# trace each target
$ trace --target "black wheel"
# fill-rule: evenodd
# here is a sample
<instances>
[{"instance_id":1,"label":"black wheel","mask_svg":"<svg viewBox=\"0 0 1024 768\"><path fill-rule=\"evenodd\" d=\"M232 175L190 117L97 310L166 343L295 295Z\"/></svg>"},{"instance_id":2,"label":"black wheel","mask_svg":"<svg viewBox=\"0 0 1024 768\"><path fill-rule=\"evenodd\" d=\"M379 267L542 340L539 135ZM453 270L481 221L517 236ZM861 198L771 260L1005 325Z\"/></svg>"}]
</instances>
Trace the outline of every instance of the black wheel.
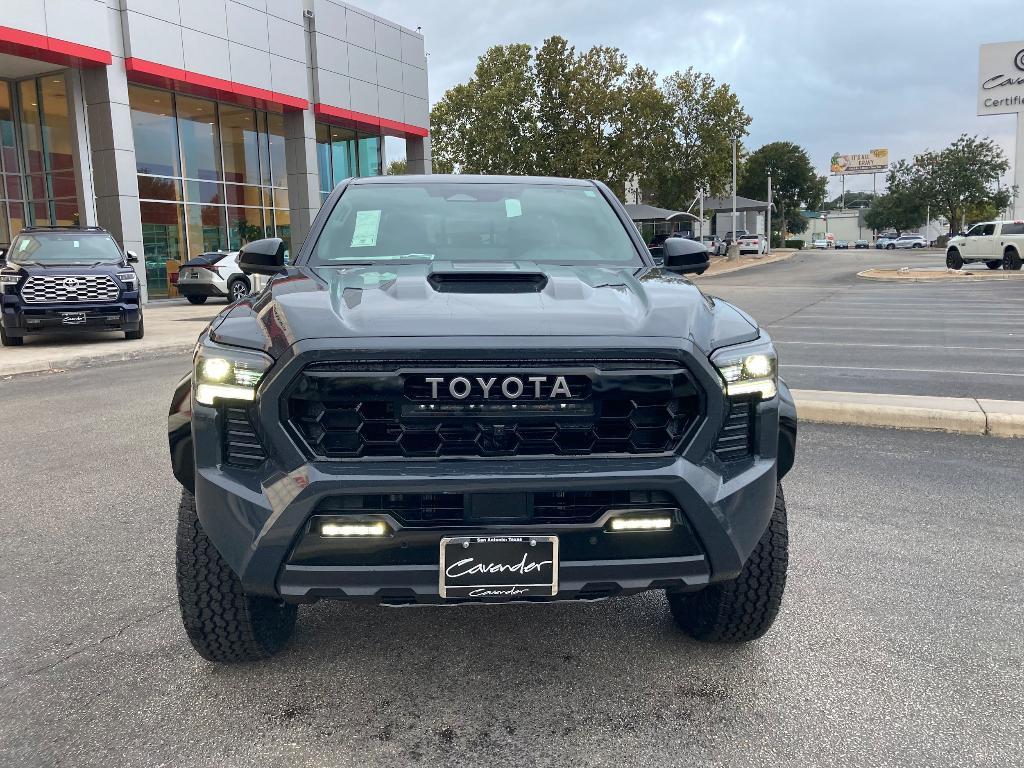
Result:
<instances>
[{"instance_id":1,"label":"black wheel","mask_svg":"<svg viewBox=\"0 0 1024 768\"><path fill-rule=\"evenodd\" d=\"M178 594L183 624L191 644L200 655L207 660L226 663L252 661L268 658L283 647L293 632L297 613L296 606L268 598L248 596L243 591L241 582L207 537L197 516L194 495L183 489L178 516L176 570Z\"/></svg>"},{"instance_id":2,"label":"black wheel","mask_svg":"<svg viewBox=\"0 0 1024 768\"><path fill-rule=\"evenodd\" d=\"M670 611L677 626L694 639L710 642L738 643L754 640L762 636L772 625L778 613L784 592L788 563L788 533L786 507L782 487L778 484L774 511L768 527L735 581L715 583L696 593L668 594Z\"/></svg>"},{"instance_id":3,"label":"black wheel","mask_svg":"<svg viewBox=\"0 0 1024 768\"><path fill-rule=\"evenodd\" d=\"M206 302L208 297L204 295L188 295L186 297L189 302L194 305L200 305Z\"/></svg>"},{"instance_id":4,"label":"black wheel","mask_svg":"<svg viewBox=\"0 0 1024 768\"><path fill-rule=\"evenodd\" d=\"M1022 259L1018 252L1012 248L1007 248L1004 254L1003 263L1004 270L1020 270L1022 267Z\"/></svg>"},{"instance_id":5,"label":"black wheel","mask_svg":"<svg viewBox=\"0 0 1024 768\"><path fill-rule=\"evenodd\" d=\"M951 248L947 251L946 262L947 268L958 270L963 268L964 262L960 253L957 248Z\"/></svg>"},{"instance_id":6,"label":"black wheel","mask_svg":"<svg viewBox=\"0 0 1024 768\"><path fill-rule=\"evenodd\" d=\"M137 329L133 331L125 331L125 340L141 340L144 336L144 319L140 314L139 324Z\"/></svg>"},{"instance_id":7,"label":"black wheel","mask_svg":"<svg viewBox=\"0 0 1024 768\"><path fill-rule=\"evenodd\" d=\"M912 248L916 249L925 247L920 243L914 243L913 245L912 243Z\"/></svg>"},{"instance_id":8,"label":"black wheel","mask_svg":"<svg viewBox=\"0 0 1024 768\"><path fill-rule=\"evenodd\" d=\"M993 261L987 261L986 266L991 270L995 270L999 269L1002 265L1002 261L995 260Z\"/></svg>"},{"instance_id":9,"label":"black wheel","mask_svg":"<svg viewBox=\"0 0 1024 768\"><path fill-rule=\"evenodd\" d=\"M242 278L236 278L228 283L228 303L234 303L248 296L251 291L249 284Z\"/></svg>"},{"instance_id":10,"label":"black wheel","mask_svg":"<svg viewBox=\"0 0 1024 768\"><path fill-rule=\"evenodd\" d=\"M0 325L0 343L3 346L19 346L24 344L24 336L8 336L5 329Z\"/></svg>"},{"instance_id":11,"label":"black wheel","mask_svg":"<svg viewBox=\"0 0 1024 768\"><path fill-rule=\"evenodd\" d=\"M895 249L895 244L891 243L888 243L885 248L888 250L892 250Z\"/></svg>"}]
</instances>

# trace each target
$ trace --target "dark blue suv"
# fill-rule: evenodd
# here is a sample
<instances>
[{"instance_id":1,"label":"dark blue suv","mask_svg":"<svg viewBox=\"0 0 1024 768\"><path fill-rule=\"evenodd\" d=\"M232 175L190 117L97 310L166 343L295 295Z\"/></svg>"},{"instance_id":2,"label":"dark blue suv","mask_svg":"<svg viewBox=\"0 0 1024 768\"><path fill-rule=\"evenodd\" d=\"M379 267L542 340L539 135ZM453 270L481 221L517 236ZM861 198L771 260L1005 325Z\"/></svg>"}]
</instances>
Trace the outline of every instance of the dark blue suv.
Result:
<instances>
[{"instance_id":1,"label":"dark blue suv","mask_svg":"<svg viewBox=\"0 0 1024 768\"><path fill-rule=\"evenodd\" d=\"M28 333L123 331L126 339L142 339L144 331L139 278L131 264L139 261L135 253L122 251L109 233L98 227L35 227L22 230L15 238L0 265L0 339L4 346L21 345Z\"/></svg>"}]
</instances>

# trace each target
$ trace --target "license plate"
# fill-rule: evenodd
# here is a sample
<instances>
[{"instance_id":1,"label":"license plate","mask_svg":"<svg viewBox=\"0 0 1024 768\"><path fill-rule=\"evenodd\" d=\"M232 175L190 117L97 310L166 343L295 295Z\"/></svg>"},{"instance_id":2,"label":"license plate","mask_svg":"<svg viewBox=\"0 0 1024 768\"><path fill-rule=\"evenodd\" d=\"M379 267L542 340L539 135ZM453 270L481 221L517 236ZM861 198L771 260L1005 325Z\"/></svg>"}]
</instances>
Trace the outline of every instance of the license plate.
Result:
<instances>
[{"instance_id":1,"label":"license plate","mask_svg":"<svg viewBox=\"0 0 1024 768\"><path fill-rule=\"evenodd\" d=\"M85 324L86 320L85 313L63 313L61 317L63 325L78 325Z\"/></svg>"},{"instance_id":2,"label":"license plate","mask_svg":"<svg viewBox=\"0 0 1024 768\"><path fill-rule=\"evenodd\" d=\"M440 572L439 589L442 598L469 598L499 600L543 596L555 596L558 588L558 538L554 536L489 536L485 537L460 537L442 538L440 545Z\"/></svg>"}]
</instances>

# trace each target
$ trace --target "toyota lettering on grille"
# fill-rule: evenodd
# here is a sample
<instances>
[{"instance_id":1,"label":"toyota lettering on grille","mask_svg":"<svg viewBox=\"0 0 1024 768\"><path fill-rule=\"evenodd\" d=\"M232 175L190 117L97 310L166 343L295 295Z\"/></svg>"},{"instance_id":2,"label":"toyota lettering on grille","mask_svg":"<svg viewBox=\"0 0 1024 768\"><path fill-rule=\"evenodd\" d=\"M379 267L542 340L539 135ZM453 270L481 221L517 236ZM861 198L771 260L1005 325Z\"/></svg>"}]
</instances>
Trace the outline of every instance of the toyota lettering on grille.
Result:
<instances>
[{"instance_id":1,"label":"toyota lettering on grille","mask_svg":"<svg viewBox=\"0 0 1024 768\"><path fill-rule=\"evenodd\" d=\"M547 398L553 400L559 398L571 398L571 393L565 376L540 376L472 377L458 376L450 379L443 377L426 377L424 381L431 386L431 399L438 400L443 387L453 399L464 400L474 394L479 394L484 399L495 397L503 397L507 399L517 399L531 389L535 399Z\"/></svg>"}]
</instances>

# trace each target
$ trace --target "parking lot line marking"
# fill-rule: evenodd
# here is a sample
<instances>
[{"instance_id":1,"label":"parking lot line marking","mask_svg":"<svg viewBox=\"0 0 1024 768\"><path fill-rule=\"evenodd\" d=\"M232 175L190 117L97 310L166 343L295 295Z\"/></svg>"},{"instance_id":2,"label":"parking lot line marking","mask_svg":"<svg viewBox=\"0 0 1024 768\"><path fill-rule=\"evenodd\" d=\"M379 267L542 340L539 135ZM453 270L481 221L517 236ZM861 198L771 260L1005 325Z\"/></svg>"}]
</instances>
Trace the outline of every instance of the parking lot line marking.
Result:
<instances>
[{"instance_id":1,"label":"parking lot line marking","mask_svg":"<svg viewBox=\"0 0 1024 768\"><path fill-rule=\"evenodd\" d=\"M841 370L851 370L885 372L903 372L926 373L953 374L984 376L1024 377L1024 373L981 371L969 371L946 369L893 368L856 366L823 365L801 364L789 364L783 363L781 368L799 368Z\"/></svg>"},{"instance_id":2,"label":"parking lot line marking","mask_svg":"<svg viewBox=\"0 0 1024 768\"><path fill-rule=\"evenodd\" d=\"M1024 352L1024 348L1000 347L956 346L919 344L895 344L852 342L842 342L783 340L775 338L773 343L780 344L811 345L845 347L893 348L904 349L937 349L1008 352Z\"/></svg>"},{"instance_id":3,"label":"parking lot line marking","mask_svg":"<svg viewBox=\"0 0 1024 768\"><path fill-rule=\"evenodd\" d=\"M863 332L892 333L937 333L963 335L983 335L988 337L1001 336L988 331L981 331L961 330L957 327L947 328L909 328L905 327L889 328L852 328L848 326L800 326L769 324L763 327L771 329L788 330L832 330L863 333ZM1024 339L1024 332L1017 334L1007 332L1006 338Z\"/></svg>"},{"instance_id":4,"label":"parking lot line marking","mask_svg":"<svg viewBox=\"0 0 1024 768\"><path fill-rule=\"evenodd\" d=\"M854 315L828 314L808 314L798 313L792 317L798 319L817 320L821 319L834 320L875 320L886 321L900 317L905 317L909 320L926 320L928 316L915 316L900 312L890 312L886 318L878 315ZM983 325L1005 325L1005 319L1014 320L1024 318L1024 314L1007 315L1000 312L999 318L991 320L957 321L959 323L970 322ZM935 315L937 319L940 318L945 322L955 321L958 317L977 318L978 314L960 314L943 312Z\"/></svg>"}]
</instances>

